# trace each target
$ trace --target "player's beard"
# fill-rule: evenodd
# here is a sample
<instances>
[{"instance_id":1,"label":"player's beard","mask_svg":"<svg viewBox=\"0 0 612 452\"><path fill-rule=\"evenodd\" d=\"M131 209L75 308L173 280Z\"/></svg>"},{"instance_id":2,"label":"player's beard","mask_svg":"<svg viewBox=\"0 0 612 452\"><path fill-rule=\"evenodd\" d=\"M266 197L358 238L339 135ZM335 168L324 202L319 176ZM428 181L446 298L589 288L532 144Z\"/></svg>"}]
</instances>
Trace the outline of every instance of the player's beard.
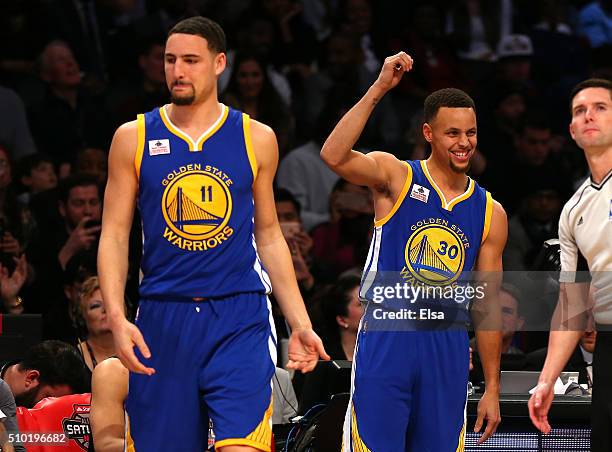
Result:
<instances>
[{"instance_id":1,"label":"player's beard","mask_svg":"<svg viewBox=\"0 0 612 452\"><path fill-rule=\"evenodd\" d=\"M173 90L171 90L171 102L177 106L181 106L192 105L195 100L195 90L192 84L191 86L191 94L186 94L181 96L175 95Z\"/></svg>"},{"instance_id":2,"label":"player's beard","mask_svg":"<svg viewBox=\"0 0 612 452\"><path fill-rule=\"evenodd\" d=\"M453 172L460 174L466 174L471 168L471 158L468 162L466 166L462 167L457 166L453 161L454 160L450 159L449 164L450 167Z\"/></svg>"},{"instance_id":3,"label":"player's beard","mask_svg":"<svg viewBox=\"0 0 612 452\"><path fill-rule=\"evenodd\" d=\"M19 395L15 395L15 400L16 406L21 406L27 408L33 408L36 403L36 399L38 395L39 390L38 386L25 391Z\"/></svg>"}]
</instances>

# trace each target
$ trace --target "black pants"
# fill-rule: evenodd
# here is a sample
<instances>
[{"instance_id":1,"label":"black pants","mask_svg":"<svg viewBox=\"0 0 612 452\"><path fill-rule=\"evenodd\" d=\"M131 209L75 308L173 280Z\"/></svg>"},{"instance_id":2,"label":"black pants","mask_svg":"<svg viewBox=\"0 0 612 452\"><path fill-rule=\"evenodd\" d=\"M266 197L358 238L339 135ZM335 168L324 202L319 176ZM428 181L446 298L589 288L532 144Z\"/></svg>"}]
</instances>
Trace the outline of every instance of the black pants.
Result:
<instances>
[{"instance_id":1,"label":"black pants","mask_svg":"<svg viewBox=\"0 0 612 452\"><path fill-rule=\"evenodd\" d=\"M591 423L592 427L591 440L591 452L608 452L612 451L612 332L609 325L605 325L604 328L597 327L598 330L593 360L593 389L591 415Z\"/></svg>"}]
</instances>

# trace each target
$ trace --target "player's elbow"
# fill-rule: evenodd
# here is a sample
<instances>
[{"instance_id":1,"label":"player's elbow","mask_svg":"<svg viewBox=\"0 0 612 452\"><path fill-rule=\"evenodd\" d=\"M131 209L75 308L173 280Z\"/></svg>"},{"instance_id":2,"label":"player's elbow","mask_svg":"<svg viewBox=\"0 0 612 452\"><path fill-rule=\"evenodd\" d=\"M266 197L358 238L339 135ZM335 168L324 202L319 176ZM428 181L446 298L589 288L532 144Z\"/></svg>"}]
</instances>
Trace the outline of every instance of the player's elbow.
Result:
<instances>
[{"instance_id":1,"label":"player's elbow","mask_svg":"<svg viewBox=\"0 0 612 452\"><path fill-rule=\"evenodd\" d=\"M327 141L323 146L321 150L320 155L323 161L332 169L337 168L341 163L344 158L344 153L339 149L331 144L330 145Z\"/></svg>"}]
</instances>

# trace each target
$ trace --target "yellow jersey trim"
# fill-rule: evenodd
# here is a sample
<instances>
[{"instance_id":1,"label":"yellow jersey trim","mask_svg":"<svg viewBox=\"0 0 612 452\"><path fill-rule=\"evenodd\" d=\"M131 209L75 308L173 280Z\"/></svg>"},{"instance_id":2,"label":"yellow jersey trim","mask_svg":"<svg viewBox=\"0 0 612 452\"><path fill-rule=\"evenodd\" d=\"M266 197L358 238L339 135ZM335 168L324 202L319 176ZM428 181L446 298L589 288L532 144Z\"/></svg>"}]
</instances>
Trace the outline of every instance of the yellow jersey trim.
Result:
<instances>
[{"instance_id":1,"label":"yellow jersey trim","mask_svg":"<svg viewBox=\"0 0 612 452\"><path fill-rule=\"evenodd\" d=\"M482 239L481 243L485 243L484 242L488 236L491 224L492 215L493 211L493 199L490 192L486 191L486 204L484 224L483 230Z\"/></svg>"},{"instance_id":2,"label":"yellow jersey trim","mask_svg":"<svg viewBox=\"0 0 612 452\"><path fill-rule=\"evenodd\" d=\"M145 131L145 119L143 114L137 114L137 146L134 158L135 171L139 180L140 174L140 170L144 151Z\"/></svg>"},{"instance_id":3,"label":"yellow jersey trim","mask_svg":"<svg viewBox=\"0 0 612 452\"><path fill-rule=\"evenodd\" d=\"M405 182L403 187L399 195L390 212L385 216L381 219L375 221L374 223L375 227L379 227L383 225L389 221L393 216L399 208L404 200L412 181L412 169L410 165L406 162L402 162L407 168L407 173Z\"/></svg>"},{"instance_id":4,"label":"yellow jersey trim","mask_svg":"<svg viewBox=\"0 0 612 452\"><path fill-rule=\"evenodd\" d=\"M203 144L222 127L226 120L228 116L229 112L229 107L224 105L223 106L222 114L219 119L212 125L210 129L203 134L197 141L196 148L198 151L202 150Z\"/></svg>"},{"instance_id":5,"label":"yellow jersey trim","mask_svg":"<svg viewBox=\"0 0 612 452\"><path fill-rule=\"evenodd\" d=\"M465 436L466 424L464 421L459 437L458 445L456 449L456 452L464 452L465 442Z\"/></svg>"},{"instance_id":6,"label":"yellow jersey trim","mask_svg":"<svg viewBox=\"0 0 612 452\"><path fill-rule=\"evenodd\" d=\"M232 438L228 439L222 440L215 442L215 450L227 446L236 445L240 445L249 446L262 451L267 452L271 452L271 446L268 444L261 443L247 439L243 438Z\"/></svg>"},{"instance_id":7,"label":"yellow jersey trim","mask_svg":"<svg viewBox=\"0 0 612 452\"><path fill-rule=\"evenodd\" d=\"M218 119L212 124L210 128L203 133L195 142L190 136L173 124L168 115L165 106L159 107L160 116L164 124L169 131L187 143L191 152L201 151L201 147L205 141L209 139L225 122L228 116L229 111L229 107L222 105L222 111Z\"/></svg>"},{"instance_id":8,"label":"yellow jersey trim","mask_svg":"<svg viewBox=\"0 0 612 452\"><path fill-rule=\"evenodd\" d=\"M249 115L244 112L242 119L245 144L248 158L250 163L253 174L253 181L255 181L258 172L258 168L255 154L254 149L252 144L250 123L251 121Z\"/></svg>"},{"instance_id":9,"label":"yellow jersey trim","mask_svg":"<svg viewBox=\"0 0 612 452\"><path fill-rule=\"evenodd\" d=\"M462 194L456 197L449 201L447 201L442 191L438 186L429 172L425 160L420 161L423 172L434 189L437 193L442 203L442 206L445 210L452 211L453 207L459 203L469 198L473 194L474 190L474 181L468 177L468 187L466 191Z\"/></svg>"},{"instance_id":10,"label":"yellow jersey trim","mask_svg":"<svg viewBox=\"0 0 612 452\"><path fill-rule=\"evenodd\" d=\"M262 420L252 432L244 438L231 438L222 440L215 442L215 449L231 445L245 445L267 452L271 451L272 436L271 417L272 419L273 401L271 397L270 403L263 416Z\"/></svg>"},{"instance_id":11,"label":"yellow jersey trim","mask_svg":"<svg viewBox=\"0 0 612 452\"><path fill-rule=\"evenodd\" d=\"M125 430L126 430L124 447L126 452L136 452L134 443L133 439L131 435L129 418L127 414L128 413L124 411L125 415L125 426L126 424Z\"/></svg>"},{"instance_id":12,"label":"yellow jersey trim","mask_svg":"<svg viewBox=\"0 0 612 452\"><path fill-rule=\"evenodd\" d=\"M365 444L361 438L358 431L357 422L354 405L351 408L352 412L351 421L351 430L352 444L354 452L370 452L370 450Z\"/></svg>"}]
</instances>

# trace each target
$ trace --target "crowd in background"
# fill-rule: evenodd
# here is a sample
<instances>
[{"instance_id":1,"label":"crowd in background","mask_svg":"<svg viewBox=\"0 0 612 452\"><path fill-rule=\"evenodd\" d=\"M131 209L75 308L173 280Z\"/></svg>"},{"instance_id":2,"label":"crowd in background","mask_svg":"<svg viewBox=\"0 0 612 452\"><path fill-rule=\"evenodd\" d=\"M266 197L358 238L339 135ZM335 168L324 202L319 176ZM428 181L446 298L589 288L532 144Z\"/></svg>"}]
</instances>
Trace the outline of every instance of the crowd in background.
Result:
<instances>
[{"instance_id":1,"label":"crowd in background","mask_svg":"<svg viewBox=\"0 0 612 452\"><path fill-rule=\"evenodd\" d=\"M612 1L548 0L435 0L402 2L379 0L17 0L0 3L0 307L3 313L42 313L43 337L75 344L89 369L115 352L96 277L96 258L109 146L115 127L169 101L164 75L164 34L182 17L201 14L220 22L228 37L228 67L219 80L219 100L272 127L278 138L281 159L276 181L276 207L283 233L289 244L298 282L316 328L333 358L351 360L362 307L357 297L360 269L366 258L374 220L370 191L340 179L322 163L318 153L329 132L376 78L385 57L403 49L415 59L414 69L379 103L356 147L361 151L386 150L403 159L425 159L430 153L421 133L423 99L431 92L442 87L460 87L477 101L478 149L469 174L503 204L509 216L509 237L503 260L505 270L534 270L543 241L556 237L558 218L563 204L588 173L583 155L568 135L570 88L589 76L612 79ZM137 305L141 233L136 219L132 235L126 305L126 314L132 317ZM538 300L508 288L504 316L512 332L522 329L521 311ZM503 343L507 354L527 353L543 345L512 334ZM280 312L275 313L280 336L287 336Z\"/></svg>"}]
</instances>

